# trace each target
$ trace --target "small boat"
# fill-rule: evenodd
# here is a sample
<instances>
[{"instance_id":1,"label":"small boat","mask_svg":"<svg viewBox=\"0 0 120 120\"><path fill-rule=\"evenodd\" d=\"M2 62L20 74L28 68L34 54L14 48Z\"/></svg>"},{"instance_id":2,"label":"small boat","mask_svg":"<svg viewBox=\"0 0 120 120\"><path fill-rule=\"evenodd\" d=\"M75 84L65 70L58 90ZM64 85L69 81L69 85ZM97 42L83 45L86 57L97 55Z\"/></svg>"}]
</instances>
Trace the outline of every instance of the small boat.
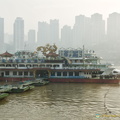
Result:
<instances>
[{"instance_id":1,"label":"small boat","mask_svg":"<svg viewBox=\"0 0 120 120\"><path fill-rule=\"evenodd\" d=\"M24 92L30 89L29 86L17 85L15 86L13 86L10 92L11 93L19 93Z\"/></svg>"},{"instance_id":2,"label":"small boat","mask_svg":"<svg viewBox=\"0 0 120 120\"><path fill-rule=\"evenodd\" d=\"M32 86L42 86L45 85L49 83L48 79L45 78L37 78L36 80L27 80L27 81L23 81L18 84L24 85L23 86L29 86L33 88ZM31 86L31 85L33 85Z\"/></svg>"},{"instance_id":3,"label":"small boat","mask_svg":"<svg viewBox=\"0 0 120 120\"><path fill-rule=\"evenodd\" d=\"M46 79L38 79L34 80L34 81L32 85L37 86L42 86L48 84L50 82Z\"/></svg>"},{"instance_id":4,"label":"small boat","mask_svg":"<svg viewBox=\"0 0 120 120\"><path fill-rule=\"evenodd\" d=\"M18 83L25 86L29 85L32 85L33 83L33 81L32 80L29 80L20 82Z\"/></svg>"},{"instance_id":5,"label":"small boat","mask_svg":"<svg viewBox=\"0 0 120 120\"><path fill-rule=\"evenodd\" d=\"M0 93L5 93L11 91L12 87L11 85L3 85L1 86L0 87Z\"/></svg>"},{"instance_id":6,"label":"small boat","mask_svg":"<svg viewBox=\"0 0 120 120\"><path fill-rule=\"evenodd\" d=\"M0 93L0 100L5 98L10 94L7 93Z\"/></svg>"},{"instance_id":7,"label":"small boat","mask_svg":"<svg viewBox=\"0 0 120 120\"><path fill-rule=\"evenodd\" d=\"M32 85L34 83L30 80L26 81L23 81L19 83L21 85L30 87L29 88L29 90L36 88L34 87L36 86Z\"/></svg>"}]
</instances>

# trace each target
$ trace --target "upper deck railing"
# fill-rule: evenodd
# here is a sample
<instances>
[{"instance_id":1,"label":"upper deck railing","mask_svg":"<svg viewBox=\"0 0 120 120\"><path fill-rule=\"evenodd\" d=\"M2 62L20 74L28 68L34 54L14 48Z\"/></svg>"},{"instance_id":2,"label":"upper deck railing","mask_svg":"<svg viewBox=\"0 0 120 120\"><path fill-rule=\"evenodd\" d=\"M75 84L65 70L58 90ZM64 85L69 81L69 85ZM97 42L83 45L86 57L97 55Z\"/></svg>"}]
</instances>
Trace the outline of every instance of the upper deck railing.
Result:
<instances>
[{"instance_id":1,"label":"upper deck railing","mask_svg":"<svg viewBox=\"0 0 120 120\"><path fill-rule=\"evenodd\" d=\"M0 62L1 63L61 63L65 62L61 59L52 60L48 59L7 59L9 60L5 59L1 59Z\"/></svg>"}]
</instances>

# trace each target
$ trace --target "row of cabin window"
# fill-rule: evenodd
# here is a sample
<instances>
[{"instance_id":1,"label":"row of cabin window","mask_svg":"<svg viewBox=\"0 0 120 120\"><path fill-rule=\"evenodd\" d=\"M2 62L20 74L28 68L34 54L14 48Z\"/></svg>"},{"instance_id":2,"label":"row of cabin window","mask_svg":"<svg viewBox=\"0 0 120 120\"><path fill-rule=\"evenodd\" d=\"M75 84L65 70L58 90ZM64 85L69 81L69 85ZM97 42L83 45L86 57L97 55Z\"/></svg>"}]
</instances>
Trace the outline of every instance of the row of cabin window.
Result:
<instances>
[{"instance_id":1,"label":"row of cabin window","mask_svg":"<svg viewBox=\"0 0 120 120\"><path fill-rule=\"evenodd\" d=\"M63 72L63 77L64 76L68 76L66 75L70 76L73 76L73 72ZM58 76L61 76L62 74L61 72L56 72L57 77ZM79 76L79 72L74 72L74 76ZM55 72L51 72L51 76L55 76ZM90 73L83 73L86 74L92 74Z\"/></svg>"},{"instance_id":2,"label":"row of cabin window","mask_svg":"<svg viewBox=\"0 0 120 120\"><path fill-rule=\"evenodd\" d=\"M23 71L18 71L20 72L14 71L13 70L13 75L19 75L23 75ZM10 75L10 72L9 71L5 71L5 75ZM28 72L26 71L24 71L24 75L28 76ZM30 72L30 76L34 75L33 74L33 72ZM18 73L19 74L17 74L17 73Z\"/></svg>"}]
</instances>

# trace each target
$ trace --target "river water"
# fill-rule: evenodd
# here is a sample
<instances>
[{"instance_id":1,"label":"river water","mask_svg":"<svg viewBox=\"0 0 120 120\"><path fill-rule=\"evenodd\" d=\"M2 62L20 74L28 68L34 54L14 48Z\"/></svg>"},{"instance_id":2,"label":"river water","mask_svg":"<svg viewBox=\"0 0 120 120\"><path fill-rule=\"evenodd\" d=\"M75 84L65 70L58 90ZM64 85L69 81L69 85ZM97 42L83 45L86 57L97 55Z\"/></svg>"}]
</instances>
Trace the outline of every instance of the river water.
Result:
<instances>
[{"instance_id":1,"label":"river water","mask_svg":"<svg viewBox=\"0 0 120 120\"><path fill-rule=\"evenodd\" d=\"M51 84L45 86L37 87L33 90L22 93L16 94L10 94L7 98L0 101L0 120L120 120L120 86L115 84L96 84L66 83L49 83Z\"/></svg>"}]
</instances>

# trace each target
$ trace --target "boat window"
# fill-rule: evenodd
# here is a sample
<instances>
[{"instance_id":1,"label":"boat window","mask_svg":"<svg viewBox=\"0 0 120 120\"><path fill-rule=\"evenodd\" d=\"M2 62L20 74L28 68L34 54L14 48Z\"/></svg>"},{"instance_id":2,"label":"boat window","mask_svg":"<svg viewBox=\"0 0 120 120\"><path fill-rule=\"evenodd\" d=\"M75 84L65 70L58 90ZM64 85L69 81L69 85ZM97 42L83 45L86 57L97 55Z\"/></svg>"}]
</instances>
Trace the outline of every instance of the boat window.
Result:
<instances>
[{"instance_id":1,"label":"boat window","mask_svg":"<svg viewBox=\"0 0 120 120\"><path fill-rule=\"evenodd\" d=\"M27 64L26 67L31 67L31 64Z\"/></svg>"},{"instance_id":2,"label":"boat window","mask_svg":"<svg viewBox=\"0 0 120 120\"><path fill-rule=\"evenodd\" d=\"M56 66L57 65L53 65L54 69Z\"/></svg>"},{"instance_id":3,"label":"boat window","mask_svg":"<svg viewBox=\"0 0 120 120\"><path fill-rule=\"evenodd\" d=\"M56 65L56 67L59 67L59 65Z\"/></svg>"},{"instance_id":4,"label":"boat window","mask_svg":"<svg viewBox=\"0 0 120 120\"><path fill-rule=\"evenodd\" d=\"M23 64L19 64L19 67L25 67L25 65Z\"/></svg>"},{"instance_id":5,"label":"boat window","mask_svg":"<svg viewBox=\"0 0 120 120\"><path fill-rule=\"evenodd\" d=\"M45 65L41 65L38 67L45 67Z\"/></svg>"},{"instance_id":6,"label":"boat window","mask_svg":"<svg viewBox=\"0 0 120 120\"><path fill-rule=\"evenodd\" d=\"M31 63L32 60L28 59L27 58L27 62L30 63Z\"/></svg>"},{"instance_id":7,"label":"boat window","mask_svg":"<svg viewBox=\"0 0 120 120\"><path fill-rule=\"evenodd\" d=\"M52 65L46 65L46 67L52 67Z\"/></svg>"},{"instance_id":8,"label":"boat window","mask_svg":"<svg viewBox=\"0 0 120 120\"><path fill-rule=\"evenodd\" d=\"M13 64L13 67L16 67L17 65L18 64Z\"/></svg>"},{"instance_id":9,"label":"boat window","mask_svg":"<svg viewBox=\"0 0 120 120\"><path fill-rule=\"evenodd\" d=\"M4 59L2 59L2 62L6 62L6 60Z\"/></svg>"},{"instance_id":10,"label":"boat window","mask_svg":"<svg viewBox=\"0 0 120 120\"><path fill-rule=\"evenodd\" d=\"M3 64L1 64L0 67L5 67L5 65Z\"/></svg>"},{"instance_id":11,"label":"boat window","mask_svg":"<svg viewBox=\"0 0 120 120\"><path fill-rule=\"evenodd\" d=\"M63 72L63 76L67 76L67 72Z\"/></svg>"},{"instance_id":12,"label":"boat window","mask_svg":"<svg viewBox=\"0 0 120 120\"><path fill-rule=\"evenodd\" d=\"M79 76L79 72L75 72L75 76Z\"/></svg>"},{"instance_id":13,"label":"boat window","mask_svg":"<svg viewBox=\"0 0 120 120\"><path fill-rule=\"evenodd\" d=\"M30 76L33 76L33 72L30 72Z\"/></svg>"},{"instance_id":14,"label":"boat window","mask_svg":"<svg viewBox=\"0 0 120 120\"><path fill-rule=\"evenodd\" d=\"M35 58L34 63L37 63L39 61L36 59Z\"/></svg>"},{"instance_id":15,"label":"boat window","mask_svg":"<svg viewBox=\"0 0 120 120\"><path fill-rule=\"evenodd\" d=\"M39 66L34 64L33 67L37 67Z\"/></svg>"},{"instance_id":16,"label":"boat window","mask_svg":"<svg viewBox=\"0 0 120 120\"><path fill-rule=\"evenodd\" d=\"M9 71L5 71L5 75L9 75Z\"/></svg>"},{"instance_id":17,"label":"boat window","mask_svg":"<svg viewBox=\"0 0 120 120\"><path fill-rule=\"evenodd\" d=\"M6 67L11 67L11 64L7 64Z\"/></svg>"},{"instance_id":18,"label":"boat window","mask_svg":"<svg viewBox=\"0 0 120 120\"><path fill-rule=\"evenodd\" d=\"M61 76L61 72L57 72L57 76Z\"/></svg>"},{"instance_id":19,"label":"boat window","mask_svg":"<svg viewBox=\"0 0 120 120\"><path fill-rule=\"evenodd\" d=\"M84 72L84 74L90 74L88 72ZM96 72L95 71L95 73L96 73Z\"/></svg>"},{"instance_id":20,"label":"boat window","mask_svg":"<svg viewBox=\"0 0 120 120\"><path fill-rule=\"evenodd\" d=\"M17 75L17 71L13 71L13 75Z\"/></svg>"},{"instance_id":21,"label":"boat window","mask_svg":"<svg viewBox=\"0 0 120 120\"><path fill-rule=\"evenodd\" d=\"M24 71L24 75L27 76L28 76L28 72L26 71Z\"/></svg>"},{"instance_id":22,"label":"boat window","mask_svg":"<svg viewBox=\"0 0 120 120\"><path fill-rule=\"evenodd\" d=\"M20 77L22 75L22 71L20 71L19 73Z\"/></svg>"},{"instance_id":23,"label":"boat window","mask_svg":"<svg viewBox=\"0 0 120 120\"><path fill-rule=\"evenodd\" d=\"M69 72L69 76L73 76L73 72Z\"/></svg>"},{"instance_id":24,"label":"boat window","mask_svg":"<svg viewBox=\"0 0 120 120\"><path fill-rule=\"evenodd\" d=\"M55 72L51 72L51 76L55 76Z\"/></svg>"}]
</instances>

